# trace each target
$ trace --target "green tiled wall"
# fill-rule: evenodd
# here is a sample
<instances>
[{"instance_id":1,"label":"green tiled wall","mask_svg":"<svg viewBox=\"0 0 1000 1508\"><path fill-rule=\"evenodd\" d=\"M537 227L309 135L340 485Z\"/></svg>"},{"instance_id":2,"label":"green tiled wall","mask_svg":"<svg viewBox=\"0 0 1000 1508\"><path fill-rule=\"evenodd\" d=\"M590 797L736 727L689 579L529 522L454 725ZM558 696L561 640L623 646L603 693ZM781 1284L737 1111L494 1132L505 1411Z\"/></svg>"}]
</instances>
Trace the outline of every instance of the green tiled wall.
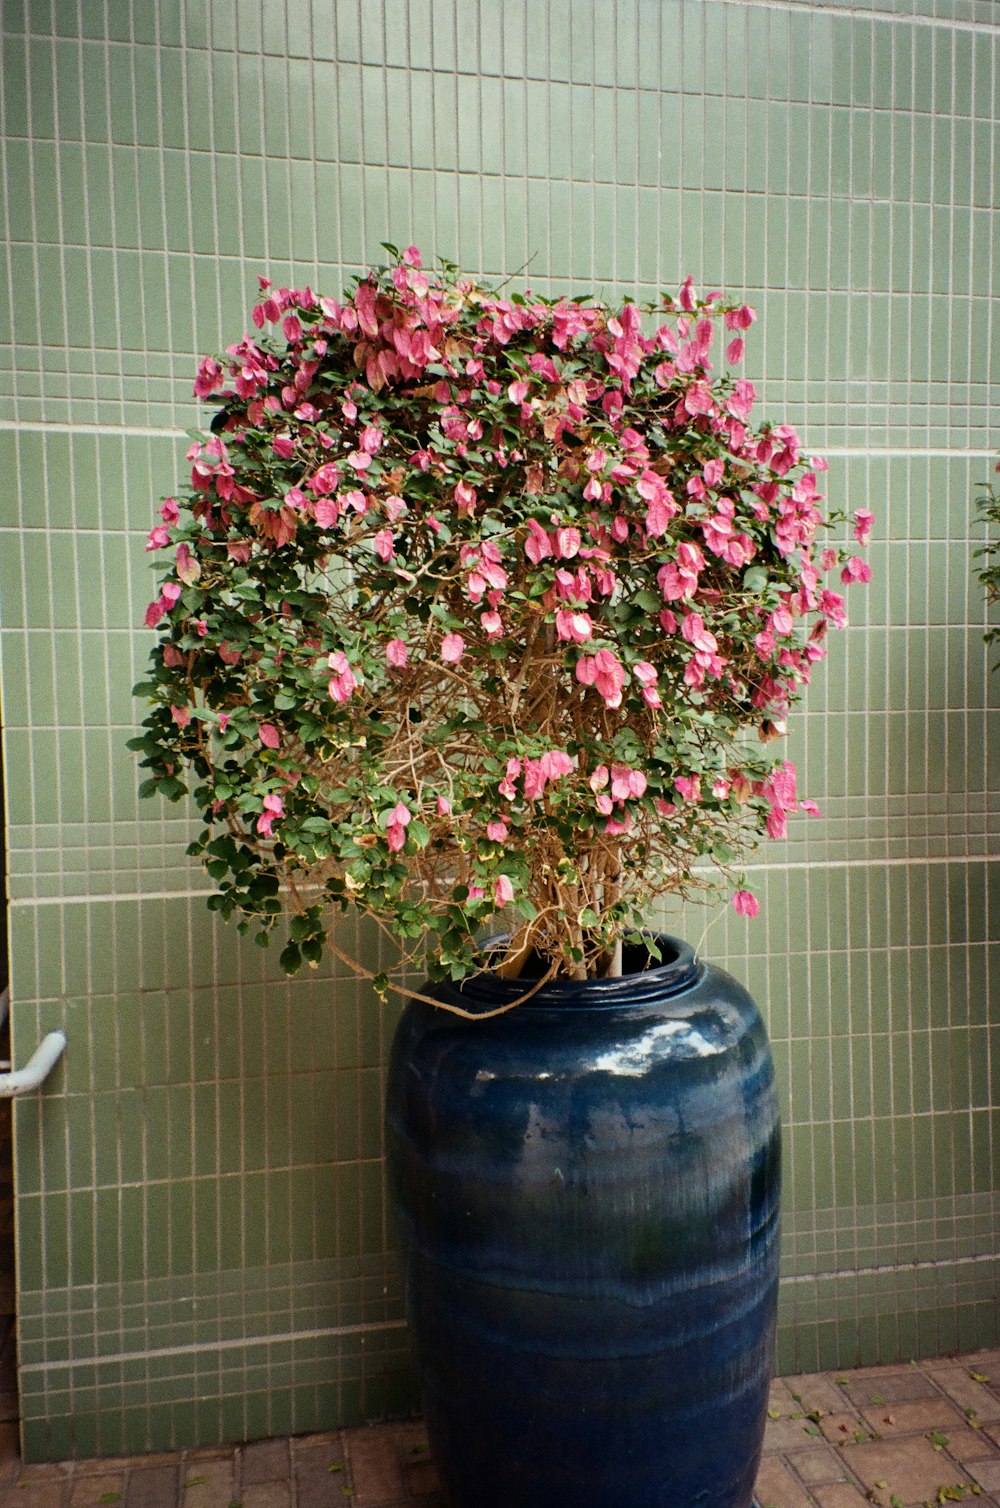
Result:
<instances>
[{"instance_id":1,"label":"green tiled wall","mask_svg":"<svg viewBox=\"0 0 1000 1508\"><path fill-rule=\"evenodd\" d=\"M414 1396L391 1256L380 1161L380 1081L392 1015L332 973L290 983L204 910L202 876L184 856L189 814L139 803L127 739L139 714L128 693L147 656L145 530L181 470L195 357L241 334L259 273L336 292L391 239L537 288L655 293L685 275L744 294L762 313L747 358L766 410L799 424L809 450L830 453L829 495L877 514L873 583L819 675L790 747L822 812L760 858L761 919L689 911L676 925L747 980L769 1014L784 1099L788 1175L779 1363L787 1371L997 1344L1000 887L996 698L981 637L986 616L970 568L970 499L997 443L1000 22L993 0L755 0L156 0L0 0L4 292L0 300L0 606L15 1060L23 1062L46 1027L66 1026L69 1051L45 1090L15 1110L21 1385L27 1455L111 1452L325 1427L408 1407Z\"/></svg>"}]
</instances>

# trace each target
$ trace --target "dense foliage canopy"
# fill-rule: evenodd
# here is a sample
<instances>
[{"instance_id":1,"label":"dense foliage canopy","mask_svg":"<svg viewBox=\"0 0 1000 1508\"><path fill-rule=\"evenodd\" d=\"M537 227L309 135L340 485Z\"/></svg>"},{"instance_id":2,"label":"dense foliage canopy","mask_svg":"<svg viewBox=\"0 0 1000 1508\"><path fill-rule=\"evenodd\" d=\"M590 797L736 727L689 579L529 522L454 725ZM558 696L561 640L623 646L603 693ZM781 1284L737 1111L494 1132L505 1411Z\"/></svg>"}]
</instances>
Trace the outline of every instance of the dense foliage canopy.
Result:
<instances>
[{"instance_id":1,"label":"dense foliage canopy","mask_svg":"<svg viewBox=\"0 0 1000 1508\"><path fill-rule=\"evenodd\" d=\"M616 944L640 926L651 899L725 878L744 914L757 910L738 869L760 836L780 837L798 802L793 766L771 744L845 613L840 584L870 575L863 560L827 543L816 459L805 465L792 427L752 422L753 384L734 375L754 311L684 287L655 308L505 294L391 248L394 262L359 279L342 301L263 283L252 335L200 364L195 392L220 410L189 450L190 488L164 503L147 545L170 559L145 621L160 634L143 694L153 702L138 746L152 775L143 788L178 799L191 788L207 824L195 847L217 885L216 909L257 923L263 941L285 909L293 912L284 967L318 960L337 911L359 908L437 973L460 978L482 963L476 941L495 912L514 939L510 953L577 976L613 968ZM865 543L872 516L858 512L854 534Z\"/></svg>"}]
</instances>

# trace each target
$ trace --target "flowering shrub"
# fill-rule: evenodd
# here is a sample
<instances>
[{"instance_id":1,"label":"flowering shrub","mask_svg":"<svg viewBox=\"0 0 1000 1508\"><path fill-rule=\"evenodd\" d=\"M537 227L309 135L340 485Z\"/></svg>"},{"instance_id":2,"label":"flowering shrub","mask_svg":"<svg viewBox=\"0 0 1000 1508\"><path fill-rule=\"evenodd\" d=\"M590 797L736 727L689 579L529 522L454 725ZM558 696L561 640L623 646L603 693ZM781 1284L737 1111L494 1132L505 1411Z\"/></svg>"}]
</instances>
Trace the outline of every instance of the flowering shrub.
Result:
<instances>
[{"instance_id":1,"label":"flowering shrub","mask_svg":"<svg viewBox=\"0 0 1000 1508\"><path fill-rule=\"evenodd\" d=\"M974 557L983 559L984 564L978 572L978 578L986 590L986 598L989 603L1000 601L1000 540L992 537L985 545L974 552ZM984 484L984 490L975 501L981 521L990 529L995 529L1000 523L1000 494L989 484ZM1000 627L992 626L983 637L988 644L1000 640ZM1000 459L994 466L995 473L1000 473Z\"/></svg>"},{"instance_id":2,"label":"flowering shrub","mask_svg":"<svg viewBox=\"0 0 1000 1508\"><path fill-rule=\"evenodd\" d=\"M656 309L504 295L389 247L395 262L358 280L343 302L262 282L254 333L199 366L195 394L220 406L209 431L190 446L191 489L164 502L147 548L169 551L169 565L145 621L160 632L144 694L153 702L138 747L151 774L142 789L178 799L192 786L207 827L193 847L219 888L213 906L267 936L284 909L294 913L281 964L290 971L321 956L331 914L353 907L375 919L409 953L428 946L431 972L460 978L483 964L475 940L495 912L512 936L507 967L532 953L547 967L580 977L614 967L616 943L635 932L651 899L725 880L741 913L754 916L758 902L738 877L741 860L763 834L779 839L799 801L793 765L770 748L845 610L838 586L871 575L862 558L827 544L818 481L824 462L804 464L791 426L751 423L753 384L733 375L754 310L695 293L690 279ZM723 376L711 366L720 324L726 344ZM858 511L853 532L866 543L872 515Z\"/></svg>"}]
</instances>

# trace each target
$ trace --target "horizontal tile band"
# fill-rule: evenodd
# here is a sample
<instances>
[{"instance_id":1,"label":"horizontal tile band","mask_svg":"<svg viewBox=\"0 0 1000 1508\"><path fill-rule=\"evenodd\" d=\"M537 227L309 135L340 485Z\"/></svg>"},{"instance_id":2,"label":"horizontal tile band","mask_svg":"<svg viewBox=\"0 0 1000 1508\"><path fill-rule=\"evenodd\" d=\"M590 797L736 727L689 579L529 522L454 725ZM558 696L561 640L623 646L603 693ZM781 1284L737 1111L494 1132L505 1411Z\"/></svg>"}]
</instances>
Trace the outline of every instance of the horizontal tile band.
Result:
<instances>
[{"instance_id":1,"label":"horizontal tile band","mask_svg":"<svg viewBox=\"0 0 1000 1508\"><path fill-rule=\"evenodd\" d=\"M1000 852L958 855L903 857L890 857L874 859L796 860L749 864L742 867L741 872L765 874L776 872L902 867L926 867L948 865L990 864L1000 862ZM162 900L205 899L216 893L208 889L179 889L175 890L128 892L12 898L9 902L9 910L77 904L129 903ZM713 871L696 867L695 872L708 874Z\"/></svg>"},{"instance_id":2,"label":"horizontal tile band","mask_svg":"<svg viewBox=\"0 0 1000 1508\"><path fill-rule=\"evenodd\" d=\"M782 1276L781 1286L815 1282L833 1279L837 1281L876 1276L960 1267L1000 1263L1000 1252L977 1255L867 1266Z\"/></svg>"},{"instance_id":3,"label":"horizontal tile band","mask_svg":"<svg viewBox=\"0 0 1000 1508\"><path fill-rule=\"evenodd\" d=\"M153 1359L229 1351L358 1335L397 1332L406 1329L406 1321L401 1320L283 1332L272 1335L239 1337L190 1345L161 1347L145 1350L72 1357L26 1364L20 1368L21 1375L31 1374L38 1375L86 1366L100 1367ZM995 1253L976 1256L880 1265L836 1271L792 1275L781 1278L781 1287L832 1279L844 1282L863 1277L994 1264L1000 1261L1000 1255Z\"/></svg>"},{"instance_id":4,"label":"horizontal tile band","mask_svg":"<svg viewBox=\"0 0 1000 1508\"><path fill-rule=\"evenodd\" d=\"M923 27L953 31L958 30L1000 35L1000 23L893 11L888 8L864 8L824 3L819 0L721 0L727 8L743 9L747 6L787 13L819 14L848 20L853 24L869 20L906 26Z\"/></svg>"},{"instance_id":5,"label":"horizontal tile band","mask_svg":"<svg viewBox=\"0 0 1000 1508\"><path fill-rule=\"evenodd\" d=\"M406 1329L406 1321L401 1320L285 1332L272 1335L234 1338L183 1346L177 1346L86 1356L74 1356L59 1361L28 1363L19 1368L20 1374L43 1374L53 1369L64 1370L79 1366L94 1366L117 1365L148 1359L185 1356L200 1353L226 1351L364 1334L378 1334Z\"/></svg>"},{"instance_id":6,"label":"horizontal tile band","mask_svg":"<svg viewBox=\"0 0 1000 1508\"><path fill-rule=\"evenodd\" d=\"M25 433L98 435L128 439L170 439L179 442L189 437L186 430L164 427L147 427L93 423L72 423L65 421L13 420L0 418L0 430ZM992 449L957 447L882 446L872 445L861 447L823 447L823 454L828 457L847 458L881 457L885 456L951 458L992 459L997 453Z\"/></svg>"},{"instance_id":7,"label":"horizontal tile band","mask_svg":"<svg viewBox=\"0 0 1000 1508\"><path fill-rule=\"evenodd\" d=\"M1000 23L893 10L886 6L866 8L825 3L821 0L721 0L727 8L742 9L747 6L789 14L816 14L844 19L852 23L867 21L938 30L956 30L1000 34ZM136 50L142 47L154 47L165 52L177 51L189 54L214 51L210 46L187 42L138 43L132 40L105 37L101 39L107 49ZM362 58L311 57L306 53L303 60L317 64L333 64L347 62L394 70L403 70L407 65L380 60L376 61ZM26 35L51 41L50 32L31 29L29 21ZM522 76L502 71L485 77L509 78ZM23 33L0 30L0 35L20 39ZM274 52L265 55L285 62L285 54ZM617 85L593 82L594 88L613 88ZM224 52L241 50L230 48L213 49ZM411 67L412 72L428 71ZM542 78L542 82L559 81Z\"/></svg>"}]
</instances>

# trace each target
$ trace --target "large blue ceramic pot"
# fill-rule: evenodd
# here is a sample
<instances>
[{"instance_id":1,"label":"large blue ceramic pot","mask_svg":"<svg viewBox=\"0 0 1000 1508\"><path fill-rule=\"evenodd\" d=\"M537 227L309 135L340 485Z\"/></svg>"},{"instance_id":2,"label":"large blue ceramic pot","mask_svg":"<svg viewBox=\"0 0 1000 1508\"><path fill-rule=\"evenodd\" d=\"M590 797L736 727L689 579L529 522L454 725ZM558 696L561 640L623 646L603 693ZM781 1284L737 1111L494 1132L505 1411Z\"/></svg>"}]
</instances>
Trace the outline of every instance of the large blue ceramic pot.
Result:
<instances>
[{"instance_id":1,"label":"large blue ceramic pot","mask_svg":"<svg viewBox=\"0 0 1000 1508\"><path fill-rule=\"evenodd\" d=\"M749 1508L759 1459L771 1366L777 1280L780 1132L771 1058L762 1021L751 997L730 975L697 961L687 944L663 937L659 965L640 954L622 979L550 983L508 1014L471 1022L421 1002L409 1002L394 1040L387 1099L388 1160L404 1270L407 1311L421 1373L427 1428L446 1499L453 1508ZM524 992L523 982L484 977L431 991L470 1010L490 1010Z\"/></svg>"}]
</instances>

